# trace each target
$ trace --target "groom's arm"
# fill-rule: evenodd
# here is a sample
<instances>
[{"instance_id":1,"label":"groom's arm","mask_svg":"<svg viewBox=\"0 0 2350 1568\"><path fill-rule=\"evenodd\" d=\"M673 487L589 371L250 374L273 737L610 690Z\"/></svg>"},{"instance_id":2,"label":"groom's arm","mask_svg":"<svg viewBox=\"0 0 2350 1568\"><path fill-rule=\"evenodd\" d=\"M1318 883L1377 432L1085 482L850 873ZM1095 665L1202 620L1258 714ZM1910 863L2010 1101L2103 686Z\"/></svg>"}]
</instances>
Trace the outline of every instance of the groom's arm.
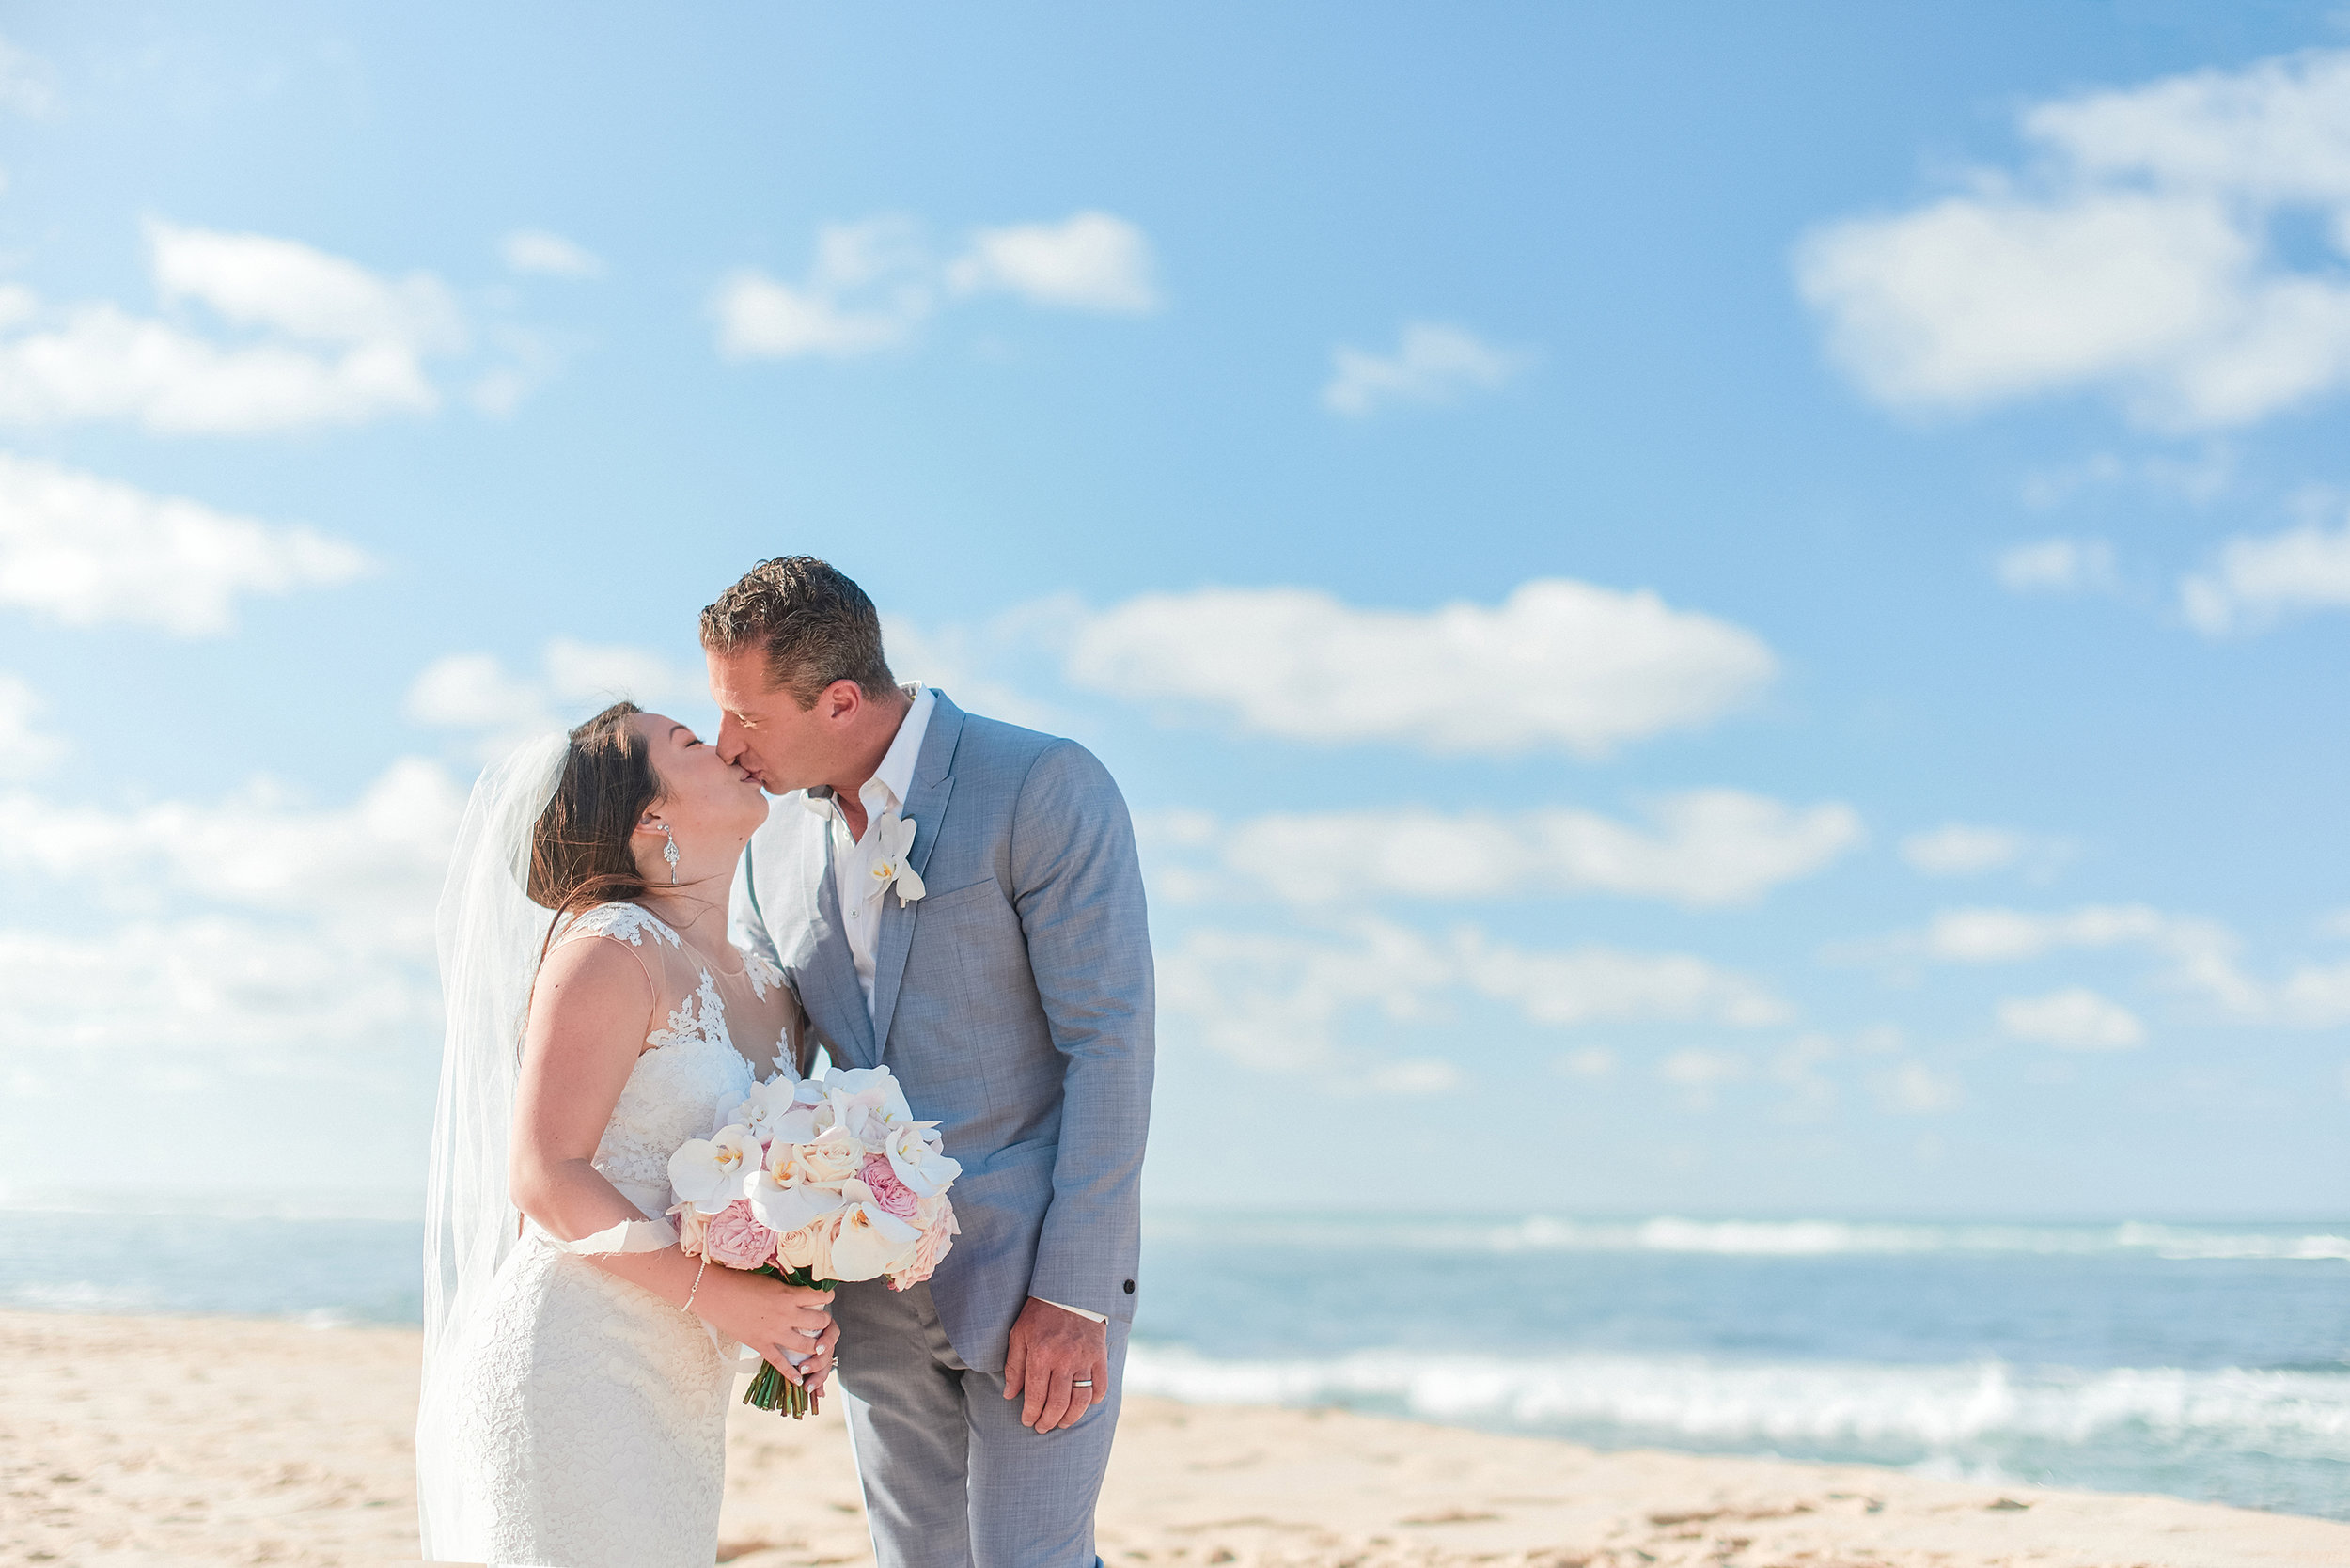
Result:
<instances>
[{"instance_id":1,"label":"groom's arm","mask_svg":"<svg viewBox=\"0 0 2350 1568\"><path fill-rule=\"evenodd\" d=\"M1039 756L1023 784L1013 821L1010 862L1032 973L1064 1069L1062 1107L1052 1199L1042 1231L1028 1294L1043 1301L1112 1317L1130 1305L1138 1253L1139 1178L1147 1132L1154 1052L1154 983L1143 887L1130 815L1108 771L1080 745L1063 740Z\"/></svg>"},{"instance_id":2,"label":"groom's arm","mask_svg":"<svg viewBox=\"0 0 2350 1568\"><path fill-rule=\"evenodd\" d=\"M759 850L755 839L747 843L739 861L729 901L728 924L733 941L780 968L781 957L759 906L754 877L755 855Z\"/></svg>"}]
</instances>

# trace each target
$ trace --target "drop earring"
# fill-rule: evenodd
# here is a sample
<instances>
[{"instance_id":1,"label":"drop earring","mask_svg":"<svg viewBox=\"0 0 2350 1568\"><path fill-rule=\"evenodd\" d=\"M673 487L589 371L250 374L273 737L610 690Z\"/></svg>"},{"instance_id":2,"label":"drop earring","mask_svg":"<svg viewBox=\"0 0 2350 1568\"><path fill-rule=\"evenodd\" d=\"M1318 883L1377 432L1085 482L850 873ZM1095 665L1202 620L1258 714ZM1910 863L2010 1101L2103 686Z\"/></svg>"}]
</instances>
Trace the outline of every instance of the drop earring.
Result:
<instances>
[{"instance_id":1,"label":"drop earring","mask_svg":"<svg viewBox=\"0 0 2350 1568\"><path fill-rule=\"evenodd\" d=\"M678 886L678 869L681 857L672 831L666 823L650 824L665 836L664 858L670 870L670 886Z\"/></svg>"}]
</instances>

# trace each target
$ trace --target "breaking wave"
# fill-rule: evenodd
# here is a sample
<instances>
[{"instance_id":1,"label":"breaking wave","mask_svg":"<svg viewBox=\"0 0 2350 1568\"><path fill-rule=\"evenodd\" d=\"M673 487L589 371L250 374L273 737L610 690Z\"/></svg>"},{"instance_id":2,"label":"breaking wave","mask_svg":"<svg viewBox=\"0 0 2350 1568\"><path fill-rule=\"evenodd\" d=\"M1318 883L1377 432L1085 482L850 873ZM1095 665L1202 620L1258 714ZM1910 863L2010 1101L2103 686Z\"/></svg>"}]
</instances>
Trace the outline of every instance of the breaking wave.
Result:
<instances>
[{"instance_id":1,"label":"breaking wave","mask_svg":"<svg viewBox=\"0 0 2350 1568\"><path fill-rule=\"evenodd\" d=\"M1947 1254L2068 1256L2133 1255L2169 1259L2350 1262L2350 1229L2276 1225L2224 1227L2136 1221L2102 1224L1910 1223L1820 1219L1750 1220L1662 1216L1619 1220L1549 1217L1444 1219L1416 1216L1214 1216L1176 1214L1152 1216L1152 1237L1178 1240L1198 1236L1324 1248L1379 1246L1417 1254L1543 1252L1671 1253L1761 1257L1899 1256Z\"/></svg>"}]
</instances>

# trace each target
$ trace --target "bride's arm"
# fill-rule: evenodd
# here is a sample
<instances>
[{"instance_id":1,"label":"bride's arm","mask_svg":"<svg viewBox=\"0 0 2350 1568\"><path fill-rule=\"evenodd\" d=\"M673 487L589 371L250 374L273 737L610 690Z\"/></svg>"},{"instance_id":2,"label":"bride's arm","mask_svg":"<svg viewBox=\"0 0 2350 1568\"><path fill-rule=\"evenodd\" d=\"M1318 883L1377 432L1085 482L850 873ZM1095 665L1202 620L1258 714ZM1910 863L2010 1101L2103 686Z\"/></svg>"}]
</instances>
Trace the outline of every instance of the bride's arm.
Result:
<instances>
[{"instance_id":1,"label":"bride's arm","mask_svg":"<svg viewBox=\"0 0 2350 1568\"><path fill-rule=\"evenodd\" d=\"M645 1215L590 1163L647 1036L654 997L652 988L634 954L615 939L602 938L566 943L548 956L540 971L526 1027L516 1099L509 1183L516 1206L558 1240L574 1241ZM587 1261L682 1308L691 1299L693 1311L764 1355L782 1347L821 1352L811 1370L827 1369L833 1333L823 1308L830 1296L720 1266L708 1267L673 1246L650 1251L588 1255ZM780 1369L796 1382L801 1374L786 1365Z\"/></svg>"},{"instance_id":2,"label":"bride's arm","mask_svg":"<svg viewBox=\"0 0 2350 1568\"><path fill-rule=\"evenodd\" d=\"M654 997L652 986L635 954L615 939L598 938L566 943L547 955L532 996L517 1086L509 1183L515 1205L558 1240L574 1241L644 1215L590 1164L644 1043Z\"/></svg>"}]
</instances>

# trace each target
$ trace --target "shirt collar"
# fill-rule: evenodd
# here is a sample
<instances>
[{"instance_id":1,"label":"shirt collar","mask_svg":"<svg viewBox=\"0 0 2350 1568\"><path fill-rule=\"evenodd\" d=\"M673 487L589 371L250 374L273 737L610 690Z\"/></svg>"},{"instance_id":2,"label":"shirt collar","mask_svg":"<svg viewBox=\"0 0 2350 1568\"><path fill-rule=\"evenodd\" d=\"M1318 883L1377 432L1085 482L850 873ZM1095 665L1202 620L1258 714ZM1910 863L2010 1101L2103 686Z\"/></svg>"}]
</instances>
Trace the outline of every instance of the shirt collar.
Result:
<instances>
[{"instance_id":1,"label":"shirt collar","mask_svg":"<svg viewBox=\"0 0 2350 1568\"><path fill-rule=\"evenodd\" d=\"M912 700L892 743L871 778L889 792L887 807L901 810L909 794L930 717L935 706L934 693L925 685L915 683L905 688Z\"/></svg>"},{"instance_id":2,"label":"shirt collar","mask_svg":"<svg viewBox=\"0 0 2350 1568\"><path fill-rule=\"evenodd\" d=\"M884 808L901 810L908 796L927 729L936 702L934 690L917 682L903 687L912 700L892 743L869 782L857 792L861 797L876 782L888 793ZM833 787L818 785L803 792L803 805L812 813L831 820L838 810Z\"/></svg>"}]
</instances>

